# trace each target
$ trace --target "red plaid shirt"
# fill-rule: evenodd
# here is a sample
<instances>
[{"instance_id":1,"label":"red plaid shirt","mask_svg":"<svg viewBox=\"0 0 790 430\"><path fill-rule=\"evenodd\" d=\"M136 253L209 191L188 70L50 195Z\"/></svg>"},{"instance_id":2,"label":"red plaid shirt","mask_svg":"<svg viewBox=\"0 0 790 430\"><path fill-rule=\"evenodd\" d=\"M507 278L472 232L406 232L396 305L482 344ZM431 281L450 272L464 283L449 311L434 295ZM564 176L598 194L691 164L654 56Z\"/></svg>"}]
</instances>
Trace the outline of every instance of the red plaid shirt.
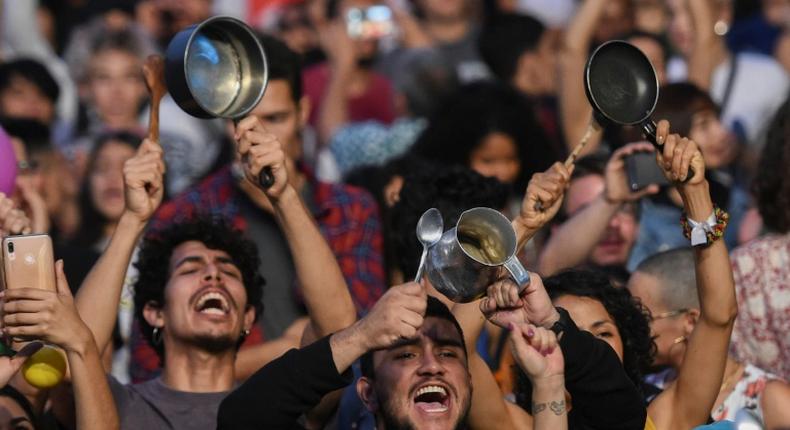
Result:
<instances>
[{"instance_id":1,"label":"red plaid shirt","mask_svg":"<svg viewBox=\"0 0 790 430\"><path fill-rule=\"evenodd\" d=\"M383 265L383 247L380 220L376 204L372 197L364 190L346 185L318 182L308 175L312 199L305 202L312 211L320 230L336 256L359 314L364 315L385 291L385 275ZM200 215L225 218L242 231L246 229L247 222L240 214L239 207L243 192L238 187L229 167L225 167L161 207L151 220L151 230L158 231L172 223L181 221ZM140 335L135 323L132 339L131 375L135 382L143 381L156 376L161 365L155 352ZM261 343L263 338L257 325L244 345Z\"/></svg>"}]
</instances>

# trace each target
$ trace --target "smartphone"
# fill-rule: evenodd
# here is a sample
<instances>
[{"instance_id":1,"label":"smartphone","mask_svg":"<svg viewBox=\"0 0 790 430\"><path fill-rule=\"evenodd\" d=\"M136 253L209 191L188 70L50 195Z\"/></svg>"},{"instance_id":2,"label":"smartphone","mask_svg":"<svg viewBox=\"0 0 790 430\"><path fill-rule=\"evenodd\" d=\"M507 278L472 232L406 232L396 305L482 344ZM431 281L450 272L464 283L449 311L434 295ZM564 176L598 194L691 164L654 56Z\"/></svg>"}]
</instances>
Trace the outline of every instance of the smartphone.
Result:
<instances>
[{"instance_id":1,"label":"smartphone","mask_svg":"<svg viewBox=\"0 0 790 430\"><path fill-rule=\"evenodd\" d=\"M381 39L392 35L395 30L395 26L391 9L387 6L381 5L377 5L364 8L351 8L347 11L346 18L347 31L349 36L353 39Z\"/></svg>"},{"instance_id":2,"label":"smartphone","mask_svg":"<svg viewBox=\"0 0 790 430\"><path fill-rule=\"evenodd\" d=\"M656 184L661 186L670 184L657 164L654 153L650 152L636 152L625 157L626 170L628 175L629 186L632 191L638 191L652 184Z\"/></svg>"},{"instance_id":3,"label":"smartphone","mask_svg":"<svg viewBox=\"0 0 790 430\"><path fill-rule=\"evenodd\" d=\"M38 288L47 290L56 291L56 285L54 265L53 248L51 238L45 234L9 236L2 240L3 288Z\"/></svg>"}]
</instances>

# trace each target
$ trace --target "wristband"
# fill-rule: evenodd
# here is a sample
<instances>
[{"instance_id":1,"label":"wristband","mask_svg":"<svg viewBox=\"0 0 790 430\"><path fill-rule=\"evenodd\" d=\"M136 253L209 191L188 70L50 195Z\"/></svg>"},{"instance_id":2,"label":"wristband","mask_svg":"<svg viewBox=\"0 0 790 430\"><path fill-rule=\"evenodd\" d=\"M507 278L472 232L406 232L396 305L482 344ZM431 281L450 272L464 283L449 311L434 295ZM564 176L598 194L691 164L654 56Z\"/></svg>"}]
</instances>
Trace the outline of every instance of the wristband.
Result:
<instances>
[{"instance_id":1,"label":"wristband","mask_svg":"<svg viewBox=\"0 0 790 430\"><path fill-rule=\"evenodd\" d=\"M714 206L714 210L706 220L699 222L690 219L684 212L680 220L684 236L690 240L692 246L699 246L708 245L721 238L723 235L729 220L729 214L725 211L721 210L718 206Z\"/></svg>"}]
</instances>

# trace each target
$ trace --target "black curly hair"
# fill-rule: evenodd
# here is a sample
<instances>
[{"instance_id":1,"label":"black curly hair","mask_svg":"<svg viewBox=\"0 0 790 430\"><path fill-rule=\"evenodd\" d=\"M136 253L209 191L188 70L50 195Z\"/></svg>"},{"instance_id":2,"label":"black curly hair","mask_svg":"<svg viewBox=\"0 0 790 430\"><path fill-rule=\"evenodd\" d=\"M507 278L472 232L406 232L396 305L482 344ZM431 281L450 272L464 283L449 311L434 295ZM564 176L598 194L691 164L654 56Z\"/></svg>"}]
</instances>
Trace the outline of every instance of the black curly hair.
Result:
<instances>
[{"instance_id":1,"label":"black curly hair","mask_svg":"<svg viewBox=\"0 0 790 430\"><path fill-rule=\"evenodd\" d=\"M398 267L406 278L413 277L417 270L422 248L415 234L415 228L420 217L428 208L436 207L443 216L445 231L455 226L462 212L478 206L500 209L504 207L507 200L508 190L506 186L495 179L485 177L463 166L444 166L436 165L431 169L414 171L404 176L404 183L400 193L400 200L391 210L389 237L393 244Z\"/></svg>"},{"instance_id":2,"label":"black curly hair","mask_svg":"<svg viewBox=\"0 0 790 430\"><path fill-rule=\"evenodd\" d=\"M628 376L637 387L642 388L642 374L651 364L657 348L650 333L650 313L637 298L633 297L627 289L614 287L606 273L596 271L572 269L560 273L542 280L552 301L566 295L590 298L601 303L614 321L623 343L623 365ZM523 407L530 403L523 403L523 399L531 399L531 386L525 374L517 368L517 376L516 393L519 404Z\"/></svg>"},{"instance_id":3,"label":"black curly hair","mask_svg":"<svg viewBox=\"0 0 790 430\"><path fill-rule=\"evenodd\" d=\"M534 111L529 101L515 90L504 84L492 82L480 82L462 86L457 92L447 98L430 119L428 127L420 136L411 151L418 156L441 163L469 166L473 152L481 145L486 137L492 133L501 133L513 139L516 145L520 166L520 172L514 184L514 190L520 192L525 189L528 181L534 173L546 170L558 157L545 132L539 124Z\"/></svg>"},{"instance_id":4,"label":"black curly hair","mask_svg":"<svg viewBox=\"0 0 790 430\"><path fill-rule=\"evenodd\" d=\"M164 347L162 343L153 343L152 338L153 328L142 315L145 305L150 302L160 305L164 303L165 287L170 277L169 262L175 248L186 241L200 241L209 249L226 251L240 271L247 296L247 305L254 308L256 321L262 311L262 302L264 279L258 271L260 261L256 244L245 238L241 232L233 227L224 219L200 216L184 222L176 223L154 234L147 236L143 242L135 266L139 274L134 286L134 295L135 315L139 322L142 333L148 342L159 354L160 358L164 358Z\"/></svg>"},{"instance_id":5,"label":"black curly hair","mask_svg":"<svg viewBox=\"0 0 790 430\"><path fill-rule=\"evenodd\" d=\"M753 191L756 198L759 211L767 228L778 233L785 233L790 231L790 178L787 174L790 170L790 98L788 98L775 115L767 132L766 142L761 155L757 172L753 185Z\"/></svg>"}]
</instances>

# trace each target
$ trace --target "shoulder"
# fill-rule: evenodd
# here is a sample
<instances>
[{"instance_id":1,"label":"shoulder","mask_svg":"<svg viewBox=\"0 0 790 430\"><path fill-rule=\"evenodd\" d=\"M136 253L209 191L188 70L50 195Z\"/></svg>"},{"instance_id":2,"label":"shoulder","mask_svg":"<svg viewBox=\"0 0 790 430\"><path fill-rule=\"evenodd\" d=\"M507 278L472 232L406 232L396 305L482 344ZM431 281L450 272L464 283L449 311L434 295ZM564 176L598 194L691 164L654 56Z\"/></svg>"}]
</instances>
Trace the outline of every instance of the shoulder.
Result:
<instances>
[{"instance_id":1,"label":"shoulder","mask_svg":"<svg viewBox=\"0 0 790 430\"><path fill-rule=\"evenodd\" d=\"M361 188L345 184L339 183L332 184L318 181L315 187L315 194L316 202L323 208L337 207L354 208L361 208L369 210L377 209L375 201L371 195L365 190Z\"/></svg>"},{"instance_id":2,"label":"shoulder","mask_svg":"<svg viewBox=\"0 0 790 430\"><path fill-rule=\"evenodd\" d=\"M768 262L763 260L773 254L779 254L790 255L790 234L780 235L774 234L770 234L765 236L760 237L734 249L731 254L731 260L734 266L739 266L746 265L743 269L747 271L753 270L752 265Z\"/></svg>"}]
</instances>

